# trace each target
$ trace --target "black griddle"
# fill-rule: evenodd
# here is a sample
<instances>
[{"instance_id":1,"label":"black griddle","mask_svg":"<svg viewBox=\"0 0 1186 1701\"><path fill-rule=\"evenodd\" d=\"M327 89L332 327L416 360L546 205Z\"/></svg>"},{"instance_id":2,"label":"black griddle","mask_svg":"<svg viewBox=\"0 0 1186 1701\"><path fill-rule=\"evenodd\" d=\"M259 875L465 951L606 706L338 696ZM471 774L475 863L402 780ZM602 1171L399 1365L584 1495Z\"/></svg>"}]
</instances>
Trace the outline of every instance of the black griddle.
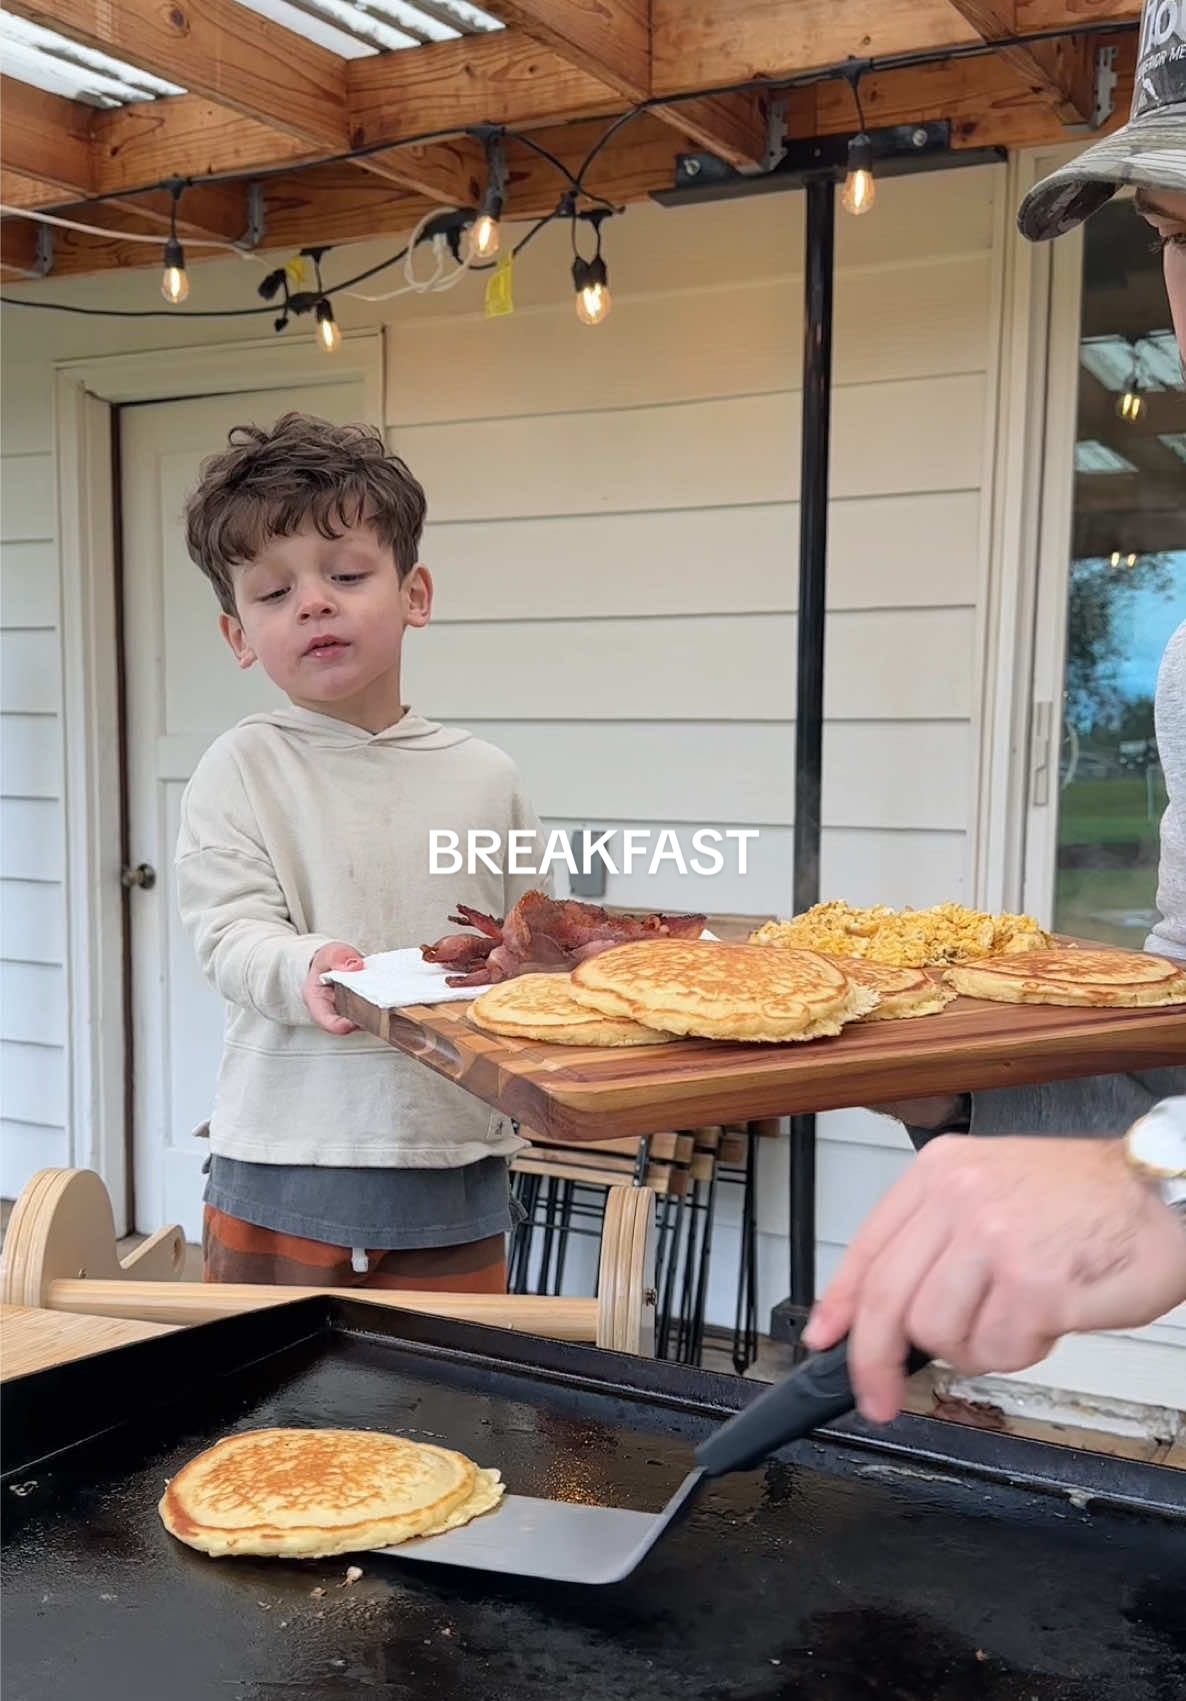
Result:
<instances>
[{"instance_id":1,"label":"black griddle","mask_svg":"<svg viewBox=\"0 0 1186 1701\"><path fill-rule=\"evenodd\" d=\"M908 1416L882 1431L850 1418L785 1451L758 1473L722 1481L626 1584L598 1591L417 1567L373 1554L314 1561L212 1560L173 1541L155 1512L166 1479L195 1453L228 1432L269 1425L371 1426L453 1446L500 1470L516 1492L658 1510L686 1470L693 1444L761 1389L730 1377L324 1296L156 1338L7 1382L0 1395L5 1536L3 1678L6 1701L334 1701L340 1697L446 1701L725 1701L1180 1701L1186 1694L1186 1473Z\"/></svg>"}]
</instances>

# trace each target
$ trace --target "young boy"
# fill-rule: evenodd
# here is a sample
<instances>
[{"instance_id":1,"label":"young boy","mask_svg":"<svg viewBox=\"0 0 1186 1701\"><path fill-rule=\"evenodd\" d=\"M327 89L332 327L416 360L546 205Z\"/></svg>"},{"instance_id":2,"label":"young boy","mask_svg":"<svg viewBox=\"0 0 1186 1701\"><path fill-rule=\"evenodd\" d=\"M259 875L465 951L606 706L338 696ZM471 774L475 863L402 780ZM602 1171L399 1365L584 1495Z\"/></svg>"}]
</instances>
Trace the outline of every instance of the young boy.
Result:
<instances>
[{"instance_id":1,"label":"young boy","mask_svg":"<svg viewBox=\"0 0 1186 1701\"><path fill-rule=\"evenodd\" d=\"M247 718L205 752L184 794L176 866L181 913L205 974L228 1003L224 1049L212 1122L203 1247L206 1280L503 1291L509 1208L508 1156L521 1145L507 1122L470 1095L338 1017L324 971L360 967L363 954L437 938L458 902L503 915L534 882L478 871L430 876L428 850L431 829L511 831L540 828L510 758L464 731L433 724L402 704L400 676L404 632L429 623L434 585L417 555L427 506L422 488L375 431L288 413L270 430L236 427L227 450L207 461L187 509L187 547L218 595L220 629L241 668L260 666L292 707Z\"/></svg>"}]
</instances>

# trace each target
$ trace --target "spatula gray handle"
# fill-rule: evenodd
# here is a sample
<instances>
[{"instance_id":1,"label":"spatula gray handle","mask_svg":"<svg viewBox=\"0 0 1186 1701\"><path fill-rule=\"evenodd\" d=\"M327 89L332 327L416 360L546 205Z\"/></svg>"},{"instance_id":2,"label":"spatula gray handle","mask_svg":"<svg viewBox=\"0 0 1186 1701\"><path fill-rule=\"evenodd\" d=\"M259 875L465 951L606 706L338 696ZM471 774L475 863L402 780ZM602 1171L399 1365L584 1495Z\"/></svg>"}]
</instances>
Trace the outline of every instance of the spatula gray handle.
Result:
<instances>
[{"instance_id":1,"label":"spatula gray handle","mask_svg":"<svg viewBox=\"0 0 1186 1701\"><path fill-rule=\"evenodd\" d=\"M847 1338L832 1348L812 1356L725 1423L696 1449L696 1464L706 1474L714 1477L756 1466L782 1446L851 1411L856 1405L848 1368ZM905 1366L909 1375L929 1363L928 1355L912 1349Z\"/></svg>"}]
</instances>

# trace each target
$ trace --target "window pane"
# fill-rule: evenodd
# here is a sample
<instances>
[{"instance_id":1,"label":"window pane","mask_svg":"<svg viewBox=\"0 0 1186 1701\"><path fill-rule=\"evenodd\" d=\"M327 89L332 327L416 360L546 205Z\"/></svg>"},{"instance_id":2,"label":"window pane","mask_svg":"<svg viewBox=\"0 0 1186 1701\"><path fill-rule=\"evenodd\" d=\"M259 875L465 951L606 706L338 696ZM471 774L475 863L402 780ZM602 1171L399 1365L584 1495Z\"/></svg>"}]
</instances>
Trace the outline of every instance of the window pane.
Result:
<instances>
[{"instance_id":1,"label":"window pane","mask_svg":"<svg viewBox=\"0 0 1186 1701\"><path fill-rule=\"evenodd\" d=\"M1126 199L1107 206L1086 226L1075 470L1075 507L1069 591L1063 734L1060 765L1059 836L1054 914L1056 928L1065 934L1140 947L1154 919L1159 823L1167 799L1154 736L1153 701L1158 666L1169 636L1186 615L1186 393L1152 234Z\"/></svg>"}]
</instances>

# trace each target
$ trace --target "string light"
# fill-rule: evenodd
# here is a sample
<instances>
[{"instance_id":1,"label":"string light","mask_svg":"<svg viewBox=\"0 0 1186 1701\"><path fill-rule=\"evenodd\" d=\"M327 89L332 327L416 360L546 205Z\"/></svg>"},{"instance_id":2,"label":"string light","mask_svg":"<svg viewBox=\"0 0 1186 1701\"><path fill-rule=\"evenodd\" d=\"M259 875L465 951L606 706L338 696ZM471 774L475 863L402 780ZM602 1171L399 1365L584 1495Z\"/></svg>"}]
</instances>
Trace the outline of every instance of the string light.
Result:
<instances>
[{"instance_id":1,"label":"string light","mask_svg":"<svg viewBox=\"0 0 1186 1701\"><path fill-rule=\"evenodd\" d=\"M849 140L847 152L847 170L841 193L841 203L845 211L855 216L863 215L873 207L876 197L876 187L873 172L873 152L871 139L866 130L859 88L860 71L853 68L848 76L857 110L859 132Z\"/></svg>"},{"instance_id":2,"label":"string light","mask_svg":"<svg viewBox=\"0 0 1186 1701\"><path fill-rule=\"evenodd\" d=\"M592 258L586 259L576 250L576 232L577 214L573 213L571 224L574 255L572 275L576 298L575 302L577 316L581 323L593 326L602 323L610 312L612 300L608 284L608 270L601 252L601 226L609 213L599 210L581 215L593 226L596 237L596 249Z\"/></svg>"},{"instance_id":3,"label":"string light","mask_svg":"<svg viewBox=\"0 0 1186 1701\"><path fill-rule=\"evenodd\" d=\"M505 145L501 132L493 132L485 138L487 166L487 185L478 213L469 231L469 252L471 260L482 261L493 259L499 253L501 237L499 222L504 211L507 173Z\"/></svg>"},{"instance_id":4,"label":"string light","mask_svg":"<svg viewBox=\"0 0 1186 1701\"><path fill-rule=\"evenodd\" d=\"M337 352L341 345L341 333L334 317L332 306L327 297L322 297L316 304L315 313L317 342L322 351L331 354Z\"/></svg>"},{"instance_id":5,"label":"string light","mask_svg":"<svg viewBox=\"0 0 1186 1701\"><path fill-rule=\"evenodd\" d=\"M168 303L175 306L185 301L189 294L189 282L185 266L184 251L175 231L178 205L184 184L179 180L174 180L170 185L172 197L170 225L170 234L164 246L161 294Z\"/></svg>"},{"instance_id":6,"label":"string light","mask_svg":"<svg viewBox=\"0 0 1186 1701\"><path fill-rule=\"evenodd\" d=\"M864 129L856 78L858 72L890 72L993 55L1007 48L1137 32L1138 22L1077 22L1043 30L974 41L955 47L932 48L865 59L862 63L820 68L772 81L764 77L646 98L615 117L594 142L575 171L526 132L470 126L445 126L402 137L400 145L411 146L451 140L460 134L486 139L510 137L551 164L571 186L570 192L604 204L609 211L618 212L584 182L599 155L624 127L661 106L668 109L707 97L776 92L822 85L845 78L854 88L862 131L849 142L849 174L841 201L852 213L866 212L873 203L872 144ZM379 139L327 156L263 168L251 175L254 185L336 165L361 161L392 147L391 139ZM96 307L0 293L4 305L64 314L123 319L169 317L159 310ZM170 305L180 304L189 292L183 254L174 234L166 245L166 273L161 289ZM594 275L586 304L595 324L607 315L610 303L607 285ZM186 316L206 318L237 318L269 313L269 306L204 310ZM36 210L4 206L3 213L68 226L70 222ZM202 174L206 183L238 183L243 171L230 167ZM162 179L121 194L187 187L188 180ZM117 232L104 225L92 233L136 242L157 240L136 232ZM350 282L359 282L403 260L408 251L405 247L394 257L368 269ZM240 243L191 239L191 245L246 252ZM80 198L79 205L104 204L115 196L99 193ZM560 213L559 209L534 225L526 240ZM316 302L307 298L296 311L312 311ZM286 290L286 315L275 325L279 331L287 321L288 299Z\"/></svg>"}]
</instances>

